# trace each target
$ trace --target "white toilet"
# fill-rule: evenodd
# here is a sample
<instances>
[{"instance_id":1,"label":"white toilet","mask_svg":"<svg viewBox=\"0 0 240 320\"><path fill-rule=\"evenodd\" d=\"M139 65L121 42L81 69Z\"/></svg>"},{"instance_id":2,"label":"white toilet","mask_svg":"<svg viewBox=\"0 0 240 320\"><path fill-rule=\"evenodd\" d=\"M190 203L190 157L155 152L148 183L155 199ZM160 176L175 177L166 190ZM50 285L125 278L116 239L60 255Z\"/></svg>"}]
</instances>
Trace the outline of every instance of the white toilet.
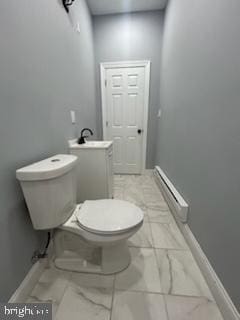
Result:
<instances>
[{"instance_id":1,"label":"white toilet","mask_svg":"<svg viewBox=\"0 0 240 320\"><path fill-rule=\"evenodd\" d=\"M72 155L58 155L17 170L16 174L17 178L20 182L29 211L34 228L40 230L44 230L57 229L54 236L55 254L55 263L58 268L81 272L89 272L106 274L110 274L118 272L126 268L130 262L130 255L127 243L127 239L135 234L143 224L144 215L141 209L134 205L128 202L119 200L106 200L86 201L82 204L76 204L76 179L74 169L77 161L77 157ZM87 248L98 253L99 258L98 263L92 264L79 255L79 252L83 252Z\"/></svg>"}]
</instances>

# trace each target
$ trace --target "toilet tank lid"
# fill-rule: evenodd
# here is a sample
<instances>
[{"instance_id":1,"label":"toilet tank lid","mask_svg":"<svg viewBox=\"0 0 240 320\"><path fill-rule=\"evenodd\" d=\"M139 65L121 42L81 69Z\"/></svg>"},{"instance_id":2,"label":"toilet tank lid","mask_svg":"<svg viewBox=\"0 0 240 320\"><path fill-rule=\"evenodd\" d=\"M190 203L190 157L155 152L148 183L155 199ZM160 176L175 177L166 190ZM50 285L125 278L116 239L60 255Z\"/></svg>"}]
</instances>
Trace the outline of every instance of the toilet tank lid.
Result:
<instances>
[{"instance_id":1,"label":"toilet tank lid","mask_svg":"<svg viewBox=\"0 0 240 320\"><path fill-rule=\"evenodd\" d=\"M16 175L17 179L21 181L29 181L46 180L55 178L60 176L66 173L72 169L76 163L77 157L73 155L69 155L59 154L44 160L34 163L30 165L17 170Z\"/></svg>"}]
</instances>

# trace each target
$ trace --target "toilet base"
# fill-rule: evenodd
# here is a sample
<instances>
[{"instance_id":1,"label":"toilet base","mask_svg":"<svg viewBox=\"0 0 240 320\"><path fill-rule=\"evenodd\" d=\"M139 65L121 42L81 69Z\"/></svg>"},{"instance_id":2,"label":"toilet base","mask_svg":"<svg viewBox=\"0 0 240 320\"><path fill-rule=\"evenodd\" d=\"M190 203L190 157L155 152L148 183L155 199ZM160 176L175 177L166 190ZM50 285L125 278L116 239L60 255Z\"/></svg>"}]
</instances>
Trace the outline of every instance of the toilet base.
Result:
<instances>
[{"instance_id":1,"label":"toilet base","mask_svg":"<svg viewBox=\"0 0 240 320\"><path fill-rule=\"evenodd\" d=\"M108 275L117 273L127 268L131 261L130 251L127 245L127 241L116 242L115 244L106 246L98 247L90 244L86 242L77 235L62 231L58 231L55 235L54 239L55 249L55 258L54 263L57 268L64 270L86 273L94 273Z\"/></svg>"},{"instance_id":2,"label":"toilet base","mask_svg":"<svg viewBox=\"0 0 240 320\"><path fill-rule=\"evenodd\" d=\"M102 268L103 274L111 274L116 273L122 271L128 267L131 261L131 258L129 249L126 241L114 245L102 248Z\"/></svg>"}]
</instances>

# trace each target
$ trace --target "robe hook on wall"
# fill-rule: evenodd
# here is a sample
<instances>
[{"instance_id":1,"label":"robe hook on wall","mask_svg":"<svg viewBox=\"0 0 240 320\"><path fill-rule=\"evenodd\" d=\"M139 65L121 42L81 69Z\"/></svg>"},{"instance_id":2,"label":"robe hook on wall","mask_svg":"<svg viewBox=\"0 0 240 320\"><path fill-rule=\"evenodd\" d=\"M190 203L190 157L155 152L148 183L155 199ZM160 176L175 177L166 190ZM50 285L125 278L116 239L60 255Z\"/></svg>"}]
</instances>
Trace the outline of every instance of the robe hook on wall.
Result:
<instances>
[{"instance_id":1,"label":"robe hook on wall","mask_svg":"<svg viewBox=\"0 0 240 320\"><path fill-rule=\"evenodd\" d=\"M67 13L69 12L69 8L68 7L72 5L75 0L62 0L63 4L64 7Z\"/></svg>"}]
</instances>

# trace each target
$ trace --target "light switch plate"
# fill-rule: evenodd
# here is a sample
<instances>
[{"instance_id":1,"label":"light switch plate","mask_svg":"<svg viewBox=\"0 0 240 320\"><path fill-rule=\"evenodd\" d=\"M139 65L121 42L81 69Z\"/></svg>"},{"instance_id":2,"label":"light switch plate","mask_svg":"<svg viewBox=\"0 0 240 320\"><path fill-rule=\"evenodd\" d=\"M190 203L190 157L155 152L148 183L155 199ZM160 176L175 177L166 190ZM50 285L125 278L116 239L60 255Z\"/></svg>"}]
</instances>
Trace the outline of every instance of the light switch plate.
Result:
<instances>
[{"instance_id":1,"label":"light switch plate","mask_svg":"<svg viewBox=\"0 0 240 320\"><path fill-rule=\"evenodd\" d=\"M70 111L71 119L72 124L75 124L76 122L76 118L75 111L73 110Z\"/></svg>"},{"instance_id":2,"label":"light switch plate","mask_svg":"<svg viewBox=\"0 0 240 320\"><path fill-rule=\"evenodd\" d=\"M159 118L161 118L162 112L161 108L160 110L159 108L157 116Z\"/></svg>"}]
</instances>

